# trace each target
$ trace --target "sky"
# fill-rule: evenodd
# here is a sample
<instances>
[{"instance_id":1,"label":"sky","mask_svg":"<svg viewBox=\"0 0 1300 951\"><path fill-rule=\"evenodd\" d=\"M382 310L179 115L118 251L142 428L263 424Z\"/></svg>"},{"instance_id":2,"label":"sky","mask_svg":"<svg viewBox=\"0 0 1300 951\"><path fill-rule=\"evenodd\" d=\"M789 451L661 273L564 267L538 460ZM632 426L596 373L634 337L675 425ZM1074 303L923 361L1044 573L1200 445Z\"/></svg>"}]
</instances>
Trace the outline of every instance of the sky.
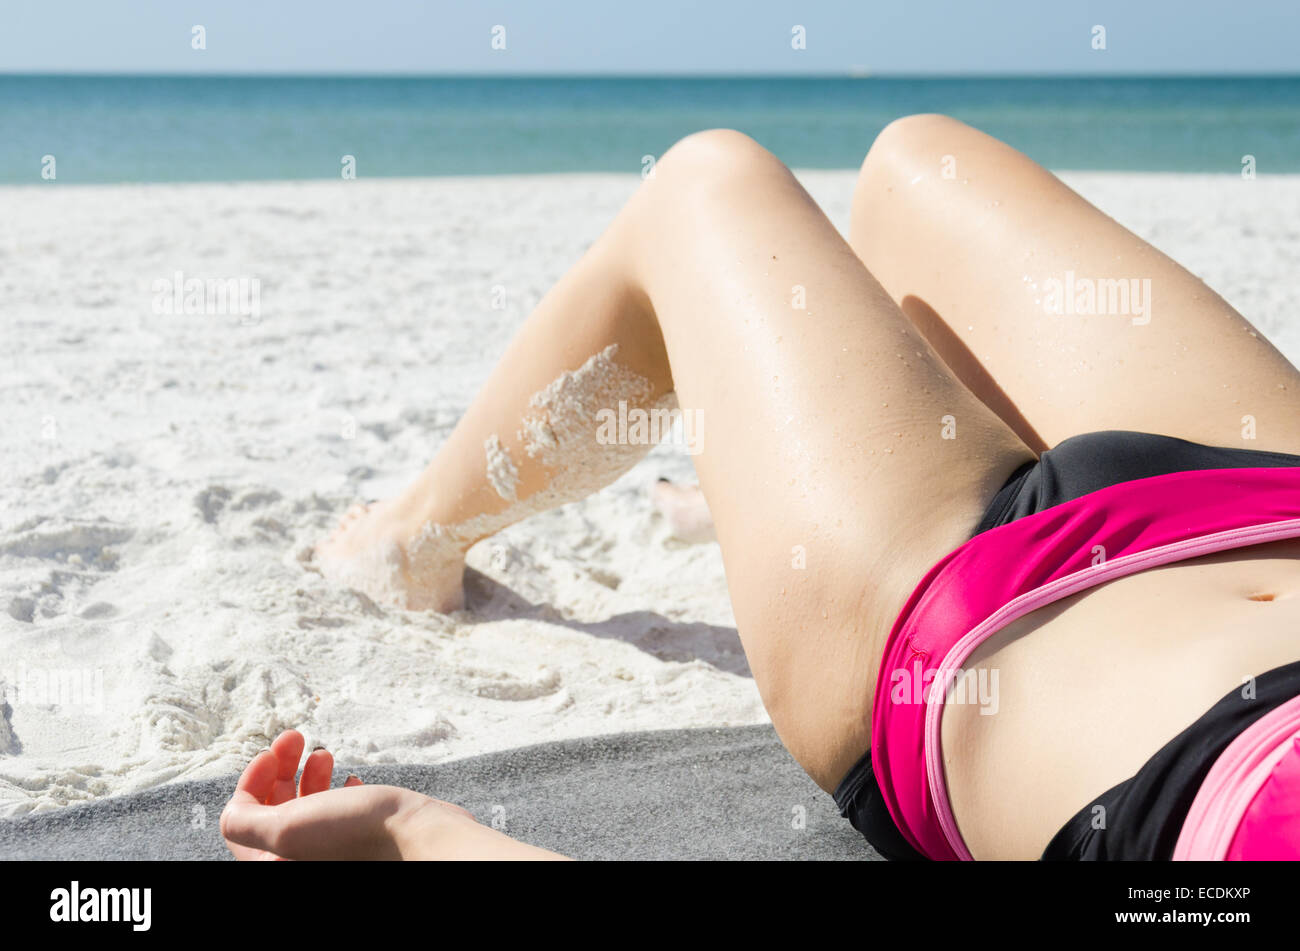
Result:
<instances>
[{"instance_id":1,"label":"sky","mask_svg":"<svg viewBox=\"0 0 1300 951\"><path fill-rule=\"evenodd\" d=\"M0 72L292 74L800 74L811 75L1076 74L1084 75L1300 73L1300 2L1296 0L1094 0L656 0L203 0L0 0ZM804 27L805 49L792 49L795 27ZM194 26L203 26L205 49L193 49ZM1093 49L1095 26L1105 29L1105 49Z\"/></svg>"}]
</instances>

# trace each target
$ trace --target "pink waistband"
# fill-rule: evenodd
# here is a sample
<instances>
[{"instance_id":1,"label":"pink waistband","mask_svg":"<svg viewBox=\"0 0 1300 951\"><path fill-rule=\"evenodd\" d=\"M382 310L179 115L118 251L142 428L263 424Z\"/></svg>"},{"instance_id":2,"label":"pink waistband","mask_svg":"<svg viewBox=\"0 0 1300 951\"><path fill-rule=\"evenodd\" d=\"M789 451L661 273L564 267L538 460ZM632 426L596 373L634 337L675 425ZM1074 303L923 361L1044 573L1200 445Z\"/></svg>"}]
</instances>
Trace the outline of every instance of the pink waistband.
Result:
<instances>
[{"instance_id":1,"label":"pink waistband","mask_svg":"<svg viewBox=\"0 0 1300 951\"><path fill-rule=\"evenodd\" d=\"M1300 467L1194 470L1119 483L979 534L935 564L912 592L888 636L875 689L872 730L872 766L888 809L905 839L931 859L971 859L950 808L942 765L939 731L945 693L965 660L988 637L1023 615L1087 588L1155 566L1300 535Z\"/></svg>"},{"instance_id":2,"label":"pink waistband","mask_svg":"<svg viewBox=\"0 0 1300 951\"><path fill-rule=\"evenodd\" d=\"M1298 859L1300 851L1300 696L1274 709L1237 736L1215 762L1201 786L1185 820L1172 857L1176 860Z\"/></svg>"}]
</instances>

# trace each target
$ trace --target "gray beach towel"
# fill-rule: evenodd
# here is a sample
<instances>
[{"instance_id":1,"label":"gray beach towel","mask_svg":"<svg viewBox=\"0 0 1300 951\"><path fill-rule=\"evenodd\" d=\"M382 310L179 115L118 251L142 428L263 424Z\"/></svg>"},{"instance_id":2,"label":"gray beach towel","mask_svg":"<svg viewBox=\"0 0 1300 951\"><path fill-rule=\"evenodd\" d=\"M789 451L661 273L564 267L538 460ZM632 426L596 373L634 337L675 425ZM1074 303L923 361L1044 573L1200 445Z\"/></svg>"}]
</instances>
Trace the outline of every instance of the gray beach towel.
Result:
<instances>
[{"instance_id":1,"label":"gray beach towel","mask_svg":"<svg viewBox=\"0 0 1300 951\"><path fill-rule=\"evenodd\" d=\"M460 805L513 837L580 859L694 859L859 860L879 858L782 747L771 726L627 733L548 743L438 764L354 768L365 782L405 786ZM0 822L0 859L229 859L217 822L236 780L232 777L176 784ZM334 782L341 783L348 770L337 770Z\"/></svg>"}]
</instances>

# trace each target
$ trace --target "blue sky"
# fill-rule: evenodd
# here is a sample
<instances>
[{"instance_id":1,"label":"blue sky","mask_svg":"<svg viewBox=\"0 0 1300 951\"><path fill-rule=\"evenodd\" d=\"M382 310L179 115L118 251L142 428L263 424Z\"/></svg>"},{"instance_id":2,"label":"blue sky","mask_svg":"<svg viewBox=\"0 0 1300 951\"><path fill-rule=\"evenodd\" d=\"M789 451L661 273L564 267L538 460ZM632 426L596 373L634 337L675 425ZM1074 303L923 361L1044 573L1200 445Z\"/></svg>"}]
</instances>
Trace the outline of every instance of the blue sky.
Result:
<instances>
[{"instance_id":1,"label":"blue sky","mask_svg":"<svg viewBox=\"0 0 1300 951\"><path fill-rule=\"evenodd\" d=\"M33 0L0 0L0 72L325 73L364 74L842 74L857 70L876 74L1017 73L1077 74L1300 73L1300 3L1295 0L1096 0L802 0L793 3L774 0L457 0ZM206 29L206 50L191 49L191 28L197 23ZM797 24L806 28L807 49L791 49L791 29ZM1106 51L1090 48L1093 25L1106 28ZM491 49L492 28L505 26L505 50Z\"/></svg>"}]
</instances>

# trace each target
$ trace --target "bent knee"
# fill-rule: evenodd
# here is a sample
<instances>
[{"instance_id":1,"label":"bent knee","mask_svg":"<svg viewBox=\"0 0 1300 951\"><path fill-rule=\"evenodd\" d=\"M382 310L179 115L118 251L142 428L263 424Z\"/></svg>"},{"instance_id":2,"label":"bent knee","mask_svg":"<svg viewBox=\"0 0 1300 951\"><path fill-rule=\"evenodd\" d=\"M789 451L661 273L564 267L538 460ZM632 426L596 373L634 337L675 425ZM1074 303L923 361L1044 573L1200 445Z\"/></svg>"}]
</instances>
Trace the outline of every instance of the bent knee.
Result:
<instances>
[{"instance_id":1,"label":"bent knee","mask_svg":"<svg viewBox=\"0 0 1300 951\"><path fill-rule=\"evenodd\" d=\"M855 185L851 208L851 231L856 234L880 214L879 199L890 193L895 198L917 196L912 190L897 190L898 183L914 183L921 177L950 178L954 172L957 160L969 135L978 133L971 127L954 118L940 114L925 113L905 116L892 121L880 131L863 161Z\"/></svg>"},{"instance_id":2,"label":"bent knee","mask_svg":"<svg viewBox=\"0 0 1300 951\"><path fill-rule=\"evenodd\" d=\"M654 178L684 179L692 182L725 180L786 169L779 159L748 135L734 129L718 128L692 133L679 140L665 152L654 166Z\"/></svg>"},{"instance_id":3,"label":"bent knee","mask_svg":"<svg viewBox=\"0 0 1300 951\"><path fill-rule=\"evenodd\" d=\"M974 131L970 126L949 116L935 113L925 113L905 116L891 121L878 134L863 161L859 178L859 187L867 180L909 169L922 162L931 163L938 161L946 154L951 154L958 150L961 137Z\"/></svg>"}]
</instances>

